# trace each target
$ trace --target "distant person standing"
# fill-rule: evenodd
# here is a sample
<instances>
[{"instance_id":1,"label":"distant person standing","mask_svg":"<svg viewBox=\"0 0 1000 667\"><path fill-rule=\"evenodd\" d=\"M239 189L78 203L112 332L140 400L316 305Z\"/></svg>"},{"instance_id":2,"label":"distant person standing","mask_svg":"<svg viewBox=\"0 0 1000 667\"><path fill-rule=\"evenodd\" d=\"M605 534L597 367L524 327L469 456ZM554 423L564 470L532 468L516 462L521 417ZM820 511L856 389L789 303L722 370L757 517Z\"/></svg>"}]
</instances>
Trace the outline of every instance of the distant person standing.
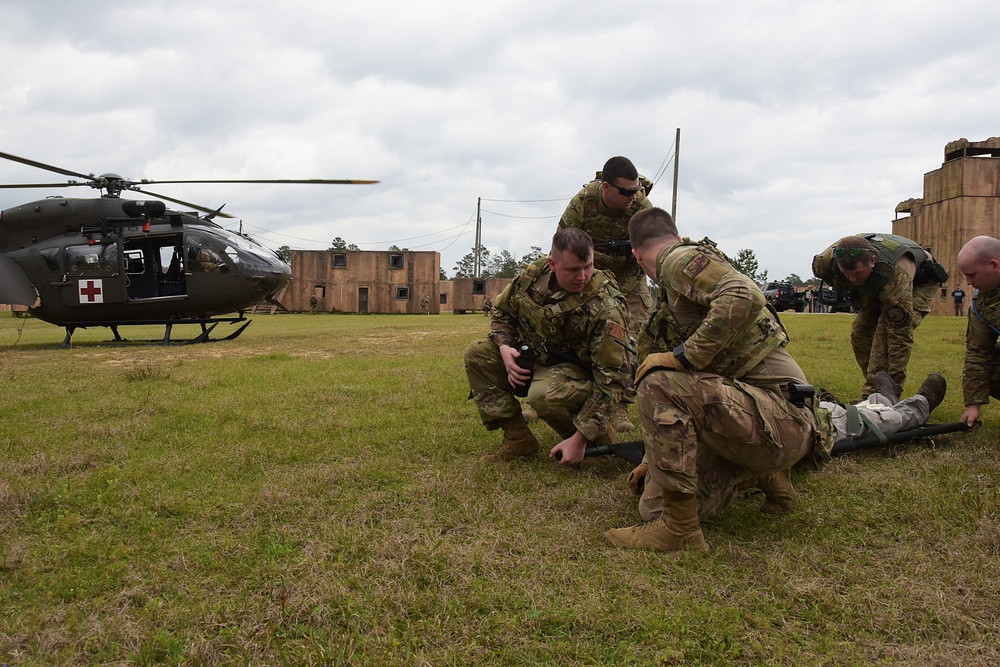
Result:
<instances>
[{"instance_id":1,"label":"distant person standing","mask_svg":"<svg viewBox=\"0 0 1000 667\"><path fill-rule=\"evenodd\" d=\"M955 316L964 316L964 299L966 295L965 291L961 288L960 284L956 283L955 288L951 295L954 302Z\"/></svg>"},{"instance_id":2,"label":"distant person standing","mask_svg":"<svg viewBox=\"0 0 1000 667\"><path fill-rule=\"evenodd\" d=\"M969 241L960 251L957 257L957 268L979 295L973 299L968 319L965 362L963 372L963 387L965 410L960 420L971 426L979 419L981 406L989 402L990 397L1000 398L1000 350L997 343L1000 336L1000 240L987 236L978 236Z\"/></svg>"},{"instance_id":3,"label":"distant person standing","mask_svg":"<svg viewBox=\"0 0 1000 667\"><path fill-rule=\"evenodd\" d=\"M644 272L632 255L628 239L628 222L635 213L653 206L646 197L647 189L633 163L627 157L617 156L609 159L595 179L586 184L571 200L558 223L558 229L579 228L589 233L594 243L594 267L606 274L611 274L626 298L630 317L629 335L637 341L641 329L648 319L652 302ZM618 432L630 430L634 427L627 415L626 404L634 401L634 390L629 390L625 403L616 407L612 417L612 424Z\"/></svg>"}]
</instances>

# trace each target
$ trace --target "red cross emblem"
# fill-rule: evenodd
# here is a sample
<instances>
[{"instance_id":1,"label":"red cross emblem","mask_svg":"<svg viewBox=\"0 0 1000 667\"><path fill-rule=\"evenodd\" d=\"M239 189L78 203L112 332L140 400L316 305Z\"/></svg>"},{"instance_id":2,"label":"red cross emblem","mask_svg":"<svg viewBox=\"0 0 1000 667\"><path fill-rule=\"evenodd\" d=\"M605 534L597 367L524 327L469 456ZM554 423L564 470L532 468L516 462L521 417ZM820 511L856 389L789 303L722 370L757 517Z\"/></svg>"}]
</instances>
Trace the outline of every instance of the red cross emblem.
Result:
<instances>
[{"instance_id":1,"label":"red cross emblem","mask_svg":"<svg viewBox=\"0 0 1000 667\"><path fill-rule=\"evenodd\" d=\"M103 293L102 280L80 280L79 284L79 297L80 303L103 303Z\"/></svg>"}]
</instances>

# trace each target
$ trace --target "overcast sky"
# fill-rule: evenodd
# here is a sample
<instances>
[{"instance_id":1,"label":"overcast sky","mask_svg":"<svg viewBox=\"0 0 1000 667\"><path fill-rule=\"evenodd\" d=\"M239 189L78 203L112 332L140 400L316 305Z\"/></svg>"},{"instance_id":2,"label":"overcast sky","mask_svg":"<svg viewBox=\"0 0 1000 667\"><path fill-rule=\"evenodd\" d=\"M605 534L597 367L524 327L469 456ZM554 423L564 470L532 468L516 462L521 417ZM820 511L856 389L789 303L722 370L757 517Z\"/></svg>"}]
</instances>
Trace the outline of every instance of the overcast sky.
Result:
<instances>
[{"instance_id":1,"label":"overcast sky","mask_svg":"<svg viewBox=\"0 0 1000 667\"><path fill-rule=\"evenodd\" d=\"M963 137L977 142L1000 134L1000 3L978 1L790 1L610 2L555 0L325 2L233 0L103 2L0 0L0 150L82 173L114 172L133 179L264 178L371 178L382 182L371 186L257 186L161 185L154 191L238 215L247 231L271 247L324 249L337 235L365 249L437 250L447 275L474 244L476 200L483 197L482 239L491 253L507 249L518 258L549 241L567 201L612 155L626 155L649 177L667 167L650 200L670 210L675 132L680 127L678 222L682 235L713 238L730 255L750 247L771 277L809 276L811 256L848 232L889 231L897 202L922 195L923 174L941 166L945 143ZM0 160L1 183L61 182L67 177ZM88 188L0 190L0 209L50 195L91 196Z\"/></svg>"}]
</instances>

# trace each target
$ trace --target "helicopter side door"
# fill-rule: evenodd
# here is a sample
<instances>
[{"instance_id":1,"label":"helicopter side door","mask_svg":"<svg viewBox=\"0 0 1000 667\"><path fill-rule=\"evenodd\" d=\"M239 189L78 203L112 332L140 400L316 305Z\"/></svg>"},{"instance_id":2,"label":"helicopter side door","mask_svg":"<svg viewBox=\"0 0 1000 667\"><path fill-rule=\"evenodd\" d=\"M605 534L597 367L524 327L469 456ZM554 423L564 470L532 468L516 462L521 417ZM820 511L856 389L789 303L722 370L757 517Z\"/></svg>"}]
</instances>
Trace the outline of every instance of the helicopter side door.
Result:
<instances>
[{"instance_id":1,"label":"helicopter side door","mask_svg":"<svg viewBox=\"0 0 1000 667\"><path fill-rule=\"evenodd\" d=\"M63 249L65 272L62 279L53 282L52 286L60 290L65 304L69 306L82 306L99 307L103 304L120 303L124 300L121 275L118 244L114 242L107 243L68 245ZM49 267L58 266L58 248L44 249L39 253L45 260Z\"/></svg>"},{"instance_id":2,"label":"helicopter side door","mask_svg":"<svg viewBox=\"0 0 1000 667\"><path fill-rule=\"evenodd\" d=\"M127 294L129 300L185 297L187 293L184 266L182 235L178 233L158 236L143 236L123 240L123 260Z\"/></svg>"}]
</instances>

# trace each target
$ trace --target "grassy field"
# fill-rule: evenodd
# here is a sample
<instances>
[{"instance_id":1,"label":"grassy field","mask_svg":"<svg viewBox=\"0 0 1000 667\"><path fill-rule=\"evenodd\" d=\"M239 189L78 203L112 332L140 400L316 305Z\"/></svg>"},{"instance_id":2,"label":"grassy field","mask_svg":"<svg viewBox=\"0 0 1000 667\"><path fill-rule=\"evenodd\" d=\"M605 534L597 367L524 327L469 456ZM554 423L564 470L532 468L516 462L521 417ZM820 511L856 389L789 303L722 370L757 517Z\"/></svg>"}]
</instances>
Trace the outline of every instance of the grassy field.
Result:
<instances>
[{"instance_id":1,"label":"grassy field","mask_svg":"<svg viewBox=\"0 0 1000 667\"><path fill-rule=\"evenodd\" d=\"M464 346L487 331L485 317L262 315L235 341L188 347L110 347L106 329L76 332L73 349L55 349L64 333L38 320L0 319L0 665L70 664L634 665L990 665L1000 663L1000 501L996 425L927 442L840 457L823 469L796 471L799 508L779 519L758 512L760 496L741 499L704 529L713 551L679 558L610 548L601 537L605 530L638 522L636 503L624 484L629 465L620 461L588 461L581 470L564 469L543 458L503 465L478 461L500 441L481 427L460 365ZM784 315L793 339L791 349L814 384L854 397L862 384L847 341L850 315ZM931 420L954 421L960 416L964 320L929 317L918 331L907 392L929 371L943 371L950 393ZM163 330L122 329L124 335L158 339ZM551 429L539 427L543 447L558 441ZM992 404L983 410L988 422L1000 416Z\"/></svg>"}]
</instances>

